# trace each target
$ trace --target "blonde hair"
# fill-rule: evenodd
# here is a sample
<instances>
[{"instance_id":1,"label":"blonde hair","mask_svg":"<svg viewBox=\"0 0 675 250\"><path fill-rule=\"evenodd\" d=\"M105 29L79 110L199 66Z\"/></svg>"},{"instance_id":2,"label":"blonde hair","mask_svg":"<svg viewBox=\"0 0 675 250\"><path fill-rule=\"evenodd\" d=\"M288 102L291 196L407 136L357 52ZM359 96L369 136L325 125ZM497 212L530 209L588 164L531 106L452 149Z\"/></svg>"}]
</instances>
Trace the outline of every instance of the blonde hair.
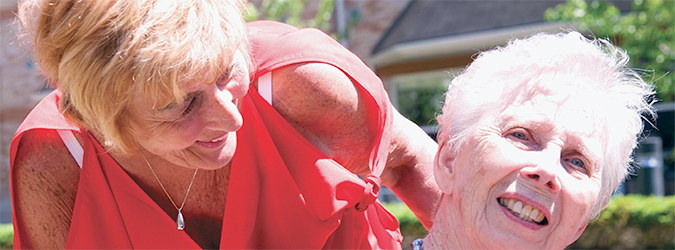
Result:
<instances>
[{"instance_id":1,"label":"blonde hair","mask_svg":"<svg viewBox=\"0 0 675 250\"><path fill-rule=\"evenodd\" d=\"M644 114L651 118L655 115L649 99L654 93L652 84L647 83L634 71L628 68L629 57L624 51L601 39L591 40L576 32L554 34L539 34L526 39L513 40L506 46L481 53L465 71L453 80L448 89L442 113L437 119L442 128L438 137L439 143L448 143L451 154L455 155L466 141L478 120L487 114L491 114L505 108L524 96L542 95L542 91L551 91L558 95L570 97L580 95L587 97L580 103L567 103L564 105L578 105L573 107L592 111L596 120L604 126L606 135L601 177L602 183L600 194L590 217L595 217L604 208L606 200L631 171L631 154L642 134ZM564 76L574 81L542 81L541 78L552 75Z\"/></svg>"},{"instance_id":2,"label":"blonde hair","mask_svg":"<svg viewBox=\"0 0 675 250\"><path fill-rule=\"evenodd\" d=\"M24 37L32 43L34 55L39 66L50 82L56 85L63 93L59 108L66 118L78 125L101 133L118 149L127 152L138 146L133 138L126 116L131 99L139 95L158 105L182 100L186 94L180 89L184 84L198 82L213 83L225 72L237 50L246 55L246 36L242 12L246 0L23 0L19 6L18 19L23 27Z\"/></svg>"}]
</instances>

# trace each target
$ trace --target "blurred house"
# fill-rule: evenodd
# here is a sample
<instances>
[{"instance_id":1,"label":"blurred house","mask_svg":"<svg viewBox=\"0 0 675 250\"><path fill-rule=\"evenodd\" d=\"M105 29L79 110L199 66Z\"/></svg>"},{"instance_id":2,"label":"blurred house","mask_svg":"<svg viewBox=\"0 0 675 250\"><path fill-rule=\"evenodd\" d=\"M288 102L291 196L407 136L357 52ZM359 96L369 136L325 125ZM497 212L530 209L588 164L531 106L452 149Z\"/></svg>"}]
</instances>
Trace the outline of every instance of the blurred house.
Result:
<instances>
[{"instance_id":1,"label":"blurred house","mask_svg":"<svg viewBox=\"0 0 675 250\"><path fill-rule=\"evenodd\" d=\"M504 45L512 38L523 38L541 32L554 33L574 29L573 24L562 22L543 22L544 10L566 2L562 0L540 1L474 1L452 0L439 1L427 0L414 0L409 2L375 45L367 62L382 79L393 104L404 115L422 127L430 136L435 137L437 130L434 119L442 106L444 92L453 76L461 72L477 52ZM674 123L675 102L654 105L658 113L658 119L655 124L659 129L654 129L650 124L646 124L646 133L650 136L644 140L635 154L636 163L641 166L620 191L626 193L635 193L665 195L673 195L675 186L674 178L675 174L673 146L675 128ZM632 7L632 1L619 1L610 1L622 12L629 12ZM583 33L590 32L579 30Z\"/></svg>"},{"instance_id":2,"label":"blurred house","mask_svg":"<svg viewBox=\"0 0 675 250\"><path fill-rule=\"evenodd\" d=\"M42 97L41 90L45 89L45 84L37 69L20 45L16 38L16 26L12 23L16 12L16 0L0 0L0 223L6 223L11 222L11 201L9 189L9 146L14 133L21 122L32 108Z\"/></svg>"},{"instance_id":3,"label":"blurred house","mask_svg":"<svg viewBox=\"0 0 675 250\"><path fill-rule=\"evenodd\" d=\"M430 112L418 114L416 110L407 110L408 103L432 103L440 107L442 100L439 91L444 91L453 74L459 73L468 64L472 61L472 56L478 52L506 44L510 39L527 37L540 32L555 33L575 28L567 22L545 22L543 18L545 10L565 2L564 0L539 1L469 1L456 0L435 1L418 0L410 2L372 49L371 58L368 62L385 83L393 103L397 107L411 119L423 126L428 133L436 134L431 122L435 114ZM631 10L631 1L614 1L621 11Z\"/></svg>"}]
</instances>

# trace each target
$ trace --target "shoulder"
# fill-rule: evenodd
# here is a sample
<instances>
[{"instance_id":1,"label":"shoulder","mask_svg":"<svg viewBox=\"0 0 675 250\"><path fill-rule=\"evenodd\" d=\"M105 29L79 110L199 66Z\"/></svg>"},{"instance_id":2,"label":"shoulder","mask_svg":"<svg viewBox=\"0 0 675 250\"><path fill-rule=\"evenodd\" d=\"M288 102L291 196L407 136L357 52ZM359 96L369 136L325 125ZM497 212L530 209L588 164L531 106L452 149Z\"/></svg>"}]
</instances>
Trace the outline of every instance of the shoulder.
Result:
<instances>
[{"instance_id":1,"label":"shoulder","mask_svg":"<svg viewBox=\"0 0 675 250\"><path fill-rule=\"evenodd\" d=\"M353 172L359 174L367 174L370 151L377 136L377 125L368 118L368 102L364 100L365 93L355 86L351 79L339 69L331 65L322 63L299 63L280 68L273 71L273 106L295 129L322 152Z\"/></svg>"},{"instance_id":2,"label":"shoulder","mask_svg":"<svg viewBox=\"0 0 675 250\"><path fill-rule=\"evenodd\" d=\"M38 129L26 131L20 139L12 169L12 194L14 198L14 206L21 243L22 247L37 248L64 248L78 186L80 170L77 164L55 130ZM47 220L51 223L43 223Z\"/></svg>"},{"instance_id":3,"label":"shoulder","mask_svg":"<svg viewBox=\"0 0 675 250\"><path fill-rule=\"evenodd\" d=\"M57 131L52 129L33 129L23 133L18 144L13 169L17 173L23 173L22 170L30 170L31 173L50 171L61 172L65 170L74 170L78 175L74 175L75 179L79 178L79 168L74 158L73 158L63 142ZM79 134L77 134L78 141L81 143ZM73 178L69 175L64 178Z\"/></svg>"},{"instance_id":4,"label":"shoulder","mask_svg":"<svg viewBox=\"0 0 675 250\"><path fill-rule=\"evenodd\" d=\"M362 95L350 79L340 70L332 65L321 63L299 63L280 68L273 71L274 95L274 106L282 115L296 119L314 123L321 122L320 118L332 120L336 118L345 119L352 122L357 122L353 119L361 118L360 113L366 111L360 104Z\"/></svg>"}]
</instances>

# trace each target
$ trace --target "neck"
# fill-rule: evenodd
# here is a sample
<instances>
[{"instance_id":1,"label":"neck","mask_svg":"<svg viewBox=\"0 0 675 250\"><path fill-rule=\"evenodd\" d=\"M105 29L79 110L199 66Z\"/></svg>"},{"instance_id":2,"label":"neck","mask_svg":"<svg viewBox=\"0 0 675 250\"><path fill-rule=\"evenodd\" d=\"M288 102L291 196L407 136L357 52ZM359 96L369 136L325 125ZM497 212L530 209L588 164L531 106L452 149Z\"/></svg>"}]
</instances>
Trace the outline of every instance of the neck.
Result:
<instances>
[{"instance_id":1,"label":"neck","mask_svg":"<svg viewBox=\"0 0 675 250\"><path fill-rule=\"evenodd\" d=\"M450 197L444 194L444 196L441 201L435 216L433 225L430 229L428 235L424 238L423 247L425 250L444 249L462 249L462 247L459 243L455 230L460 228L461 223L454 223L451 211L452 207L450 205Z\"/></svg>"}]
</instances>

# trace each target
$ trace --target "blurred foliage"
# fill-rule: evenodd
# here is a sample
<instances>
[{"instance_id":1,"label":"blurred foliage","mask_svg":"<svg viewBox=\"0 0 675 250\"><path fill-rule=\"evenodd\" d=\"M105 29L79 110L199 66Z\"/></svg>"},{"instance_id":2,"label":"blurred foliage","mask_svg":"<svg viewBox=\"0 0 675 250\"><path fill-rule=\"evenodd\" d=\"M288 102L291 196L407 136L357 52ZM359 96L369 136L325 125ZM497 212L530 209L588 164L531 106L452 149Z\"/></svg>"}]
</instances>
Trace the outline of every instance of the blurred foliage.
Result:
<instances>
[{"instance_id":1,"label":"blurred foliage","mask_svg":"<svg viewBox=\"0 0 675 250\"><path fill-rule=\"evenodd\" d=\"M389 203L383 203L383 205L390 213L396 217L399 223L402 235L403 235L404 239L402 243L402 249L410 249L410 244L415 240L419 238L424 238L428 232L422 225L414 214L404 203L400 202L393 202Z\"/></svg>"},{"instance_id":2,"label":"blurred foliage","mask_svg":"<svg viewBox=\"0 0 675 250\"><path fill-rule=\"evenodd\" d=\"M12 249L13 245L13 228L12 224L0 224L0 249Z\"/></svg>"},{"instance_id":3,"label":"blurred foliage","mask_svg":"<svg viewBox=\"0 0 675 250\"><path fill-rule=\"evenodd\" d=\"M398 90L399 108L400 113L410 120L421 126L426 125L437 124L435 119L437 115L441 113L444 95L447 86L440 84L442 85L434 85L422 87L423 86L418 86L418 88L402 88Z\"/></svg>"},{"instance_id":4,"label":"blurred foliage","mask_svg":"<svg viewBox=\"0 0 675 250\"><path fill-rule=\"evenodd\" d=\"M646 80L653 80L657 87L657 97L663 101L675 101L675 60L675 0L634 0L632 9L629 13L623 14L613 4L602 1L593 1L589 4L584 0L567 0L567 2L545 11L544 19L548 21L576 21L580 31L591 30L596 37L612 39L616 44L625 49L631 58L631 66L636 68L645 69L652 77L645 77Z\"/></svg>"},{"instance_id":5,"label":"blurred foliage","mask_svg":"<svg viewBox=\"0 0 675 250\"><path fill-rule=\"evenodd\" d=\"M665 249L675 249L675 196L658 197L639 195L626 195L624 196L614 196L606 209L602 211L598 219L590 223L584 232L577 241L568 247L568 249L608 249L612 248L629 249L644 249L648 248ZM408 249L412 240L425 237L427 233L425 229L404 203L388 203L383 205L398 219L404 239L403 248Z\"/></svg>"},{"instance_id":6,"label":"blurred foliage","mask_svg":"<svg viewBox=\"0 0 675 250\"><path fill-rule=\"evenodd\" d=\"M334 10L334 0L320 0L318 3L316 15L312 18L303 18L303 12L309 0L263 0L259 9L251 3L249 2L246 10L244 14L246 21L263 20L271 20L283 22L299 28L304 28L308 27L317 28L328 33L331 28L330 20Z\"/></svg>"},{"instance_id":7,"label":"blurred foliage","mask_svg":"<svg viewBox=\"0 0 675 250\"><path fill-rule=\"evenodd\" d=\"M622 248L627 249L675 249L675 196L660 197L636 195L615 196L596 221L592 221L576 242L568 247L572 249Z\"/></svg>"}]
</instances>

